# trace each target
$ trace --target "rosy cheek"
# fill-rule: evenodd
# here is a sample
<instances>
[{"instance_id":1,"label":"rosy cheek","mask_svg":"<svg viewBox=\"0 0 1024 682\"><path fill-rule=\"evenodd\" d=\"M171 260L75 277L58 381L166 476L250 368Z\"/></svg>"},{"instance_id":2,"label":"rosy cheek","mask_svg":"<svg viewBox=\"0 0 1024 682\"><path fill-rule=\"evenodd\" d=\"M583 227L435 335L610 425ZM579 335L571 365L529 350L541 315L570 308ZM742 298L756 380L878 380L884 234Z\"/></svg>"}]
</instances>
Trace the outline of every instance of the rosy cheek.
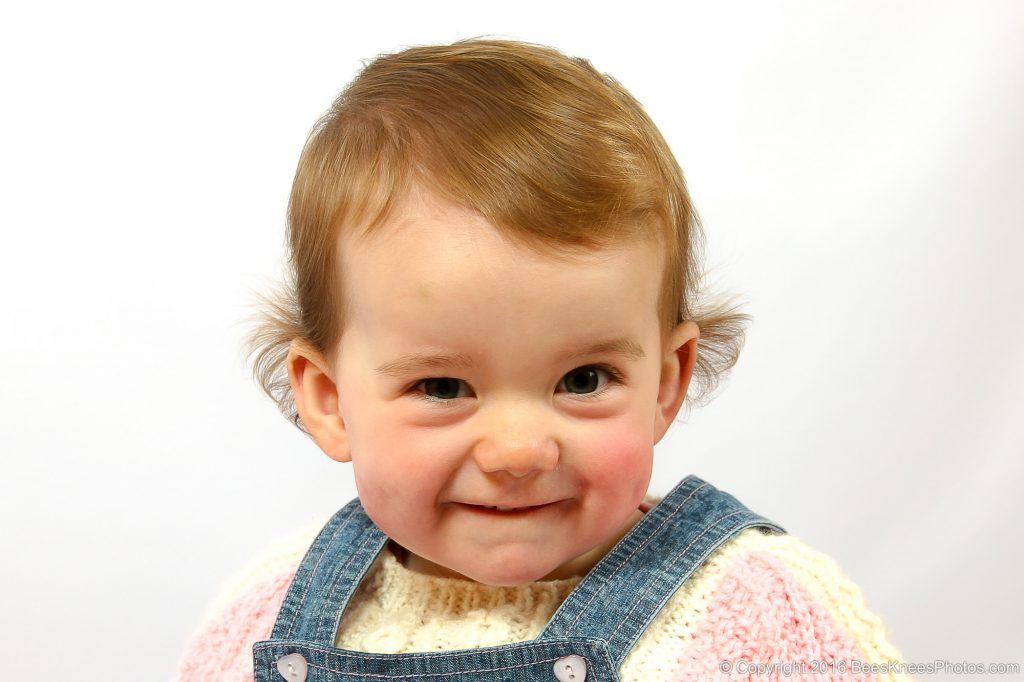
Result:
<instances>
[{"instance_id":1,"label":"rosy cheek","mask_svg":"<svg viewBox=\"0 0 1024 682\"><path fill-rule=\"evenodd\" d=\"M587 459L592 465L587 467L587 477L592 485L610 489L633 485L646 487L646 480L650 475L652 465L653 447L650 440L632 424L624 422L613 427L601 430L600 439L591 442ZM645 479L641 483L636 479Z\"/></svg>"},{"instance_id":2,"label":"rosy cheek","mask_svg":"<svg viewBox=\"0 0 1024 682\"><path fill-rule=\"evenodd\" d=\"M367 412L359 424L359 433L352 439L354 475L362 498L385 505L396 513L405 513L404 507L417 504L423 496L437 494L436 490L429 489L430 484L436 484L445 471L446 455L451 449L442 439L398 421L385 411L377 413Z\"/></svg>"},{"instance_id":3,"label":"rosy cheek","mask_svg":"<svg viewBox=\"0 0 1024 682\"><path fill-rule=\"evenodd\" d=\"M352 462L354 474L361 497L368 500L385 499L394 494L394 488L400 488L404 481L401 475L394 475L410 465L409 459L415 457L409 446L415 442L407 432L388 420L377 418L371 413L366 413L358 420L353 420L349 429L350 446L352 450ZM358 423L358 428L351 428Z\"/></svg>"}]
</instances>

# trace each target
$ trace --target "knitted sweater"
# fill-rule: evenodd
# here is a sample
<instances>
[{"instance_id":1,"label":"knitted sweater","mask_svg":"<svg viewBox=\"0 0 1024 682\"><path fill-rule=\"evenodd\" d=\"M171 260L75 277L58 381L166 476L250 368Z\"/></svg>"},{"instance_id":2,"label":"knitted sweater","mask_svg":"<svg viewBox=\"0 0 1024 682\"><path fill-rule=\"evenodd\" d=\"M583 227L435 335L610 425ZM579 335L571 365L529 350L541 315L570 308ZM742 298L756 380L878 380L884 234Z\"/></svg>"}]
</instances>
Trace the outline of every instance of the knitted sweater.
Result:
<instances>
[{"instance_id":1,"label":"knitted sweater","mask_svg":"<svg viewBox=\"0 0 1024 682\"><path fill-rule=\"evenodd\" d=\"M753 526L738 533L714 551L672 597L624 660L620 670L623 682L725 679L719 668L722 661L752 661L763 664L828 660L899 666L902 656L889 640L882 621L866 607L862 593L831 559L791 534L771 535ZM421 574L405 568L387 546L371 567L346 610L336 638L336 647L364 652L399 653L486 647L529 640L538 635L582 576L509 587L490 586L463 579ZM222 586L186 642L173 682L252 682L254 642L270 638L276 615L301 559L326 520L321 518L272 543ZM787 670L732 675L729 679L808 679L904 680L912 678L895 672L853 674L848 666L846 675ZM648 495L640 509L646 511L661 498Z\"/></svg>"}]
</instances>

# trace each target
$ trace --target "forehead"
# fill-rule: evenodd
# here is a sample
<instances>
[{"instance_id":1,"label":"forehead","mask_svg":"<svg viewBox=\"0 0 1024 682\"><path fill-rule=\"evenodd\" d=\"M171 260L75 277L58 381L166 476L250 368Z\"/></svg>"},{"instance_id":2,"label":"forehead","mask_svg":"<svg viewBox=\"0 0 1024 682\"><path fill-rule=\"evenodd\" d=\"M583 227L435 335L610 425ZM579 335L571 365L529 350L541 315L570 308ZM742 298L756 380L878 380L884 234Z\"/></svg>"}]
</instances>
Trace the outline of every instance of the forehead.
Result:
<instances>
[{"instance_id":1,"label":"forehead","mask_svg":"<svg viewBox=\"0 0 1024 682\"><path fill-rule=\"evenodd\" d=\"M479 215L421 193L411 195L381 228L368 237L341 236L339 244L341 275L348 311L347 324L376 335L395 333L423 334L427 343L460 332L485 330L495 334L526 334L573 325L577 333L606 333L609 325L630 326L656 318L656 299L662 270L658 246L647 240L569 256L536 253L501 233Z\"/></svg>"}]
</instances>

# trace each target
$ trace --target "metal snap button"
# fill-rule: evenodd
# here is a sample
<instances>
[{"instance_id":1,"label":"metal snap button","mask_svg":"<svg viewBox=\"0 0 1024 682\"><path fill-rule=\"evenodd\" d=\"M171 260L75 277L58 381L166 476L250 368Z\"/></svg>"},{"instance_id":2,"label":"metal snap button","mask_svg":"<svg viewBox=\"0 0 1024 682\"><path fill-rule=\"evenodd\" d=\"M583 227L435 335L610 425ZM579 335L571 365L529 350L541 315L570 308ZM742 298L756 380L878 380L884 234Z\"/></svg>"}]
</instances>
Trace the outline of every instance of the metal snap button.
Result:
<instances>
[{"instance_id":1,"label":"metal snap button","mask_svg":"<svg viewBox=\"0 0 1024 682\"><path fill-rule=\"evenodd\" d=\"M277 668L282 677L290 682L305 682L307 675L307 663L304 657L298 653L293 653L282 657L277 660Z\"/></svg>"},{"instance_id":2,"label":"metal snap button","mask_svg":"<svg viewBox=\"0 0 1024 682\"><path fill-rule=\"evenodd\" d=\"M585 659L578 655L569 655L557 660L554 665L554 670L555 676L559 682L583 682L586 677L586 664Z\"/></svg>"}]
</instances>

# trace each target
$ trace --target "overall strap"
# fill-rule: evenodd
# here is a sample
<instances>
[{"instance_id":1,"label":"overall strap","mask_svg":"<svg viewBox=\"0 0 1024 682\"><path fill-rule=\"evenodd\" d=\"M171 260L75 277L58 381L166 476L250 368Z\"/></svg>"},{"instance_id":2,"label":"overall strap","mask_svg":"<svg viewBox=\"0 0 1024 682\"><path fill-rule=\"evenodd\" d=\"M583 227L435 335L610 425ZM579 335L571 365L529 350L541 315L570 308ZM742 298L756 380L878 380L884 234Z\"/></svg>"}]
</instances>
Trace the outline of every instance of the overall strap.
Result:
<instances>
[{"instance_id":1,"label":"overall strap","mask_svg":"<svg viewBox=\"0 0 1024 682\"><path fill-rule=\"evenodd\" d=\"M328 521L305 554L290 585L278 614L271 637L275 639L286 639L306 641L328 647L333 647L342 614L366 573L385 546L388 538L366 514L357 497L350 501Z\"/></svg>"},{"instance_id":2,"label":"overall strap","mask_svg":"<svg viewBox=\"0 0 1024 682\"><path fill-rule=\"evenodd\" d=\"M786 533L785 529L748 509L734 497L691 474L684 479L644 516L586 576L561 605L538 638L567 637L599 638L607 642L610 655L616 666L620 665L636 642L672 596L713 551L738 532L752 526L766 527L777 533Z\"/></svg>"}]
</instances>

